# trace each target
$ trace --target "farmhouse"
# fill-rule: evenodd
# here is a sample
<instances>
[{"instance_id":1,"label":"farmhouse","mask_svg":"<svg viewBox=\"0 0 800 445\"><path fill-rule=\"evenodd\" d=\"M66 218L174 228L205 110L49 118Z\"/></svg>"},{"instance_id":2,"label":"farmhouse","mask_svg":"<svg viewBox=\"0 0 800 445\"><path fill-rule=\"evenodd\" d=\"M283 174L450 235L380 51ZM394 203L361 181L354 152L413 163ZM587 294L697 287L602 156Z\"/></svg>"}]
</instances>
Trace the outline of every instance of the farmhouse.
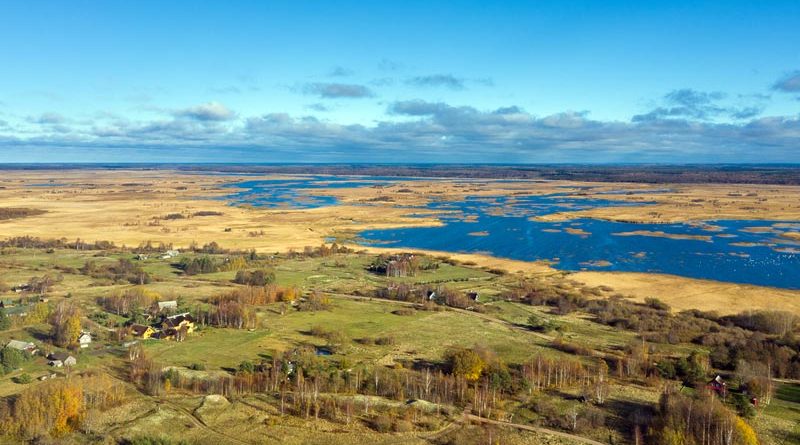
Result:
<instances>
[{"instance_id":1,"label":"farmhouse","mask_svg":"<svg viewBox=\"0 0 800 445\"><path fill-rule=\"evenodd\" d=\"M134 324L129 327L133 336L138 337L145 339L151 338L156 332L151 326L149 326L138 324Z\"/></svg>"},{"instance_id":2,"label":"farmhouse","mask_svg":"<svg viewBox=\"0 0 800 445\"><path fill-rule=\"evenodd\" d=\"M11 340L5 345L6 347L33 354L37 353L37 348L34 343L21 341L17 340Z\"/></svg>"},{"instance_id":3,"label":"farmhouse","mask_svg":"<svg viewBox=\"0 0 800 445\"><path fill-rule=\"evenodd\" d=\"M167 329L172 328L177 330L183 328L189 333L193 332L195 327L195 320L188 312L166 317L162 325L162 329Z\"/></svg>"},{"instance_id":4,"label":"farmhouse","mask_svg":"<svg viewBox=\"0 0 800 445\"><path fill-rule=\"evenodd\" d=\"M78 339L78 342L81 348L86 348L90 345L92 341L92 337L90 333L88 332L82 332Z\"/></svg>"},{"instance_id":5,"label":"farmhouse","mask_svg":"<svg viewBox=\"0 0 800 445\"><path fill-rule=\"evenodd\" d=\"M22 301L6 299L7 300L0 300L0 308L5 311L6 315L23 316L27 315L27 311L30 305L26 304L23 304Z\"/></svg>"},{"instance_id":6,"label":"farmhouse","mask_svg":"<svg viewBox=\"0 0 800 445\"><path fill-rule=\"evenodd\" d=\"M706 384L706 388L710 391L716 392L719 396L724 397L727 393L727 385L718 374L716 377Z\"/></svg>"},{"instance_id":7,"label":"farmhouse","mask_svg":"<svg viewBox=\"0 0 800 445\"><path fill-rule=\"evenodd\" d=\"M55 367L72 366L76 365L77 361L75 357L65 352L56 352L50 354L47 356L49 365Z\"/></svg>"},{"instance_id":8,"label":"farmhouse","mask_svg":"<svg viewBox=\"0 0 800 445\"><path fill-rule=\"evenodd\" d=\"M24 292L31 290L31 286L28 284L20 284L18 285L13 287L12 289L15 293L19 293Z\"/></svg>"},{"instance_id":9,"label":"farmhouse","mask_svg":"<svg viewBox=\"0 0 800 445\"><path fill-rule=\"evenodd\" d=\"M152 338L162 340L176 340L178 337L178 330L174 328L168 328L155 332L152 336Z\"/></svg>"},{"instance_id":10,"label":"farmhouse","mask_svg":"<svg viewBox=\"0 0 800 445\"><path fill-rule=\"evenodd\" d=\"M166 310L170 311L174 311L178 309L178 304L176 300L169 300L167 301L161 301L157 302L157 307L159 312Z\"/></svg>"},{"instance_id":11,"label":"farmhouse","mask_svg":"<svg viewBox=\"0 0 800 445\"><path fill-rule=\"evenodd\" d=\"M179 251L175 250L169 250L165 252L159 257L162 259L170 259L178 256L179 255Z\"/></svg>"}]
</instances>

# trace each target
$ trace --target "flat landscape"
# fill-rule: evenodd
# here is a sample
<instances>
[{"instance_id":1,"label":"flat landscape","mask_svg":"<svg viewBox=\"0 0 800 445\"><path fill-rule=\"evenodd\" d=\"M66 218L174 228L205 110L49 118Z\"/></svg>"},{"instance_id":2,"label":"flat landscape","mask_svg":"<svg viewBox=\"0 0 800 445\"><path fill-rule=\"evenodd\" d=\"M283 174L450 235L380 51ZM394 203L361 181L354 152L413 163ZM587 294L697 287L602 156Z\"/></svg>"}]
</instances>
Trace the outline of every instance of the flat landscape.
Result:
<instances>
[{"instance_id":1,"label":"flat landscape","mask_svg":"<svg viewBox=\"0 0 800 445\"><path fill-rule=\"evenodd\" d=\"M4 346L0 379L0 443L38 440L44 443L265 443L508 443L512 444L661 443L676 420L659 406L674 404L677 413L694 400L743 443L794 443L800 440L800 357L795 337L800 327L800 252L800 190L797 185L651 183L523 178L357 175L352 172L253 172L131 167L125 168L8 169L0 172L0 344ZM42 399L59 401L37 409Z\"/></svg>"},{"instance_id":2,"label":"flat landscape","mask_svg":"<svg viewBox=\"0 0 800 445\"><path fill-rule=\"evenodd\" d=\"M800 37L800 1L378 1L36 1L0 2L0 445L800 445Z\"/></svg>"}]
</instances>

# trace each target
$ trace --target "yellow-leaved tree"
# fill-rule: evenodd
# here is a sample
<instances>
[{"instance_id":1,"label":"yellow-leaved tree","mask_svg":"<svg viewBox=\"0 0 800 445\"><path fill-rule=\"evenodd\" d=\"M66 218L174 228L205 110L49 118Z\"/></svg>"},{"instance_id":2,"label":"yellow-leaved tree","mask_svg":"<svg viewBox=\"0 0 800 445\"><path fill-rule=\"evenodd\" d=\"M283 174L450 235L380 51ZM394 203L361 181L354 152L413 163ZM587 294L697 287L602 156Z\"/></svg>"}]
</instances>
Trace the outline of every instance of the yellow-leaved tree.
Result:
<instances>
[{"instance_id":1,"label":"yellow-leaved tree","mask_svg":"<svg viewBox=\"0 0 800 445\"><path fill-rule=\"evenodd\" d=\"M486 366L485 362L478 353L469 349L457 349L459 350L450 351L447 356L451 371L453 375L463 378L468 381L473 382L478 380Z\"/></svg>"},{"instance_id":2,"label":"yellow-leaved tree","mask_svg":"<svg viewBox=\"0 0 800 445\"><path fill-rule=\"evenodd\" d=\"M742 444L747 445L758 445L759 443L755 431L741 418L737 418L736 423L736 430Z\"/></svg>"},{"instance_id":3,"label":"yellow-leaved tree","mask_svg":"<svg viewBox=\"0 0 800 445\"><path fill-rule=\"evenodd\" d=\"M51 401L52 405L55 409L55 416L52 434L58 436L68 433L78 428L82 420L83 406L83 392L81 386L75 382L67 381L56 391L52 394Z\"/></svg>"},{"instance_id":4,"label":"yellow-leaved tree","mask_svg":"<svg viewBox=\"0 0 800 445\"><path fill-rule=\"evenodd\" d=\"M66 301L58 304L52 314L50 322L52 326L52 334L56 345L64 347L74 345L77 341L81 331L81 313L78 307Z\"/></svg>"}]
</instances>

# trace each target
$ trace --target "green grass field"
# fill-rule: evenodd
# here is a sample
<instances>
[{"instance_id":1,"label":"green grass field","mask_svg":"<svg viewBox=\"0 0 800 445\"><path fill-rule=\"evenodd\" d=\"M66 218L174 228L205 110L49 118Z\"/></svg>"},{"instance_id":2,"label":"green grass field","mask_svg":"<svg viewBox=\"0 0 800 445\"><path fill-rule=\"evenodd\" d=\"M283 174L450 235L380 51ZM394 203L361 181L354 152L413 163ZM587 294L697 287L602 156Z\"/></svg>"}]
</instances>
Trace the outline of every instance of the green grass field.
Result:
<instances>
[{"instance_id":1,"label":"green grass field","mask_svg":"<svg viewBox=\"0 0 800 445\"><path fill-rule=\"evenodd\" d=\"M578 312L557 316L547 307L508 302L502 296L517 283L518 276L491 273L479 268L440 262L438 268L420 271L416 276L389 279L366 270L373 257L362 253L322 258L280 257L260 260L251 267L273 269L279 286L296 286L304 296L317 291L329 296L330 306L325 310L303 311L278 303L257 307L257 329L200 328L183 342L149 340L141 342L152 359L161 366L189 367L201 363L209 373L226 373L244 360L255 362L304 345L330 349L332 354L321 358L336 363L394 366L419 360L438 362L449 348L483 346L514 367L539 354L565 357L569 354L552 348L551 339L558 336L598 353L613 354L640 341L637 333L599 324L588 314ZM379 435L359 422L347 435L338 424L264 414L274 407L257 410L239 400L224 408L205 406L202 397L174 394L167 400L155 400L131 389L132 398L127 412L121 408L107 414L104 421L118 423L118 433L159 432L164 427L198 443L225 443L227 435L255 440L262 436L283 443L426 443L418 435ZM60 277L48 294L51 306L66 298L80 306L85 316L105 312L97 304L98 298L127 290L134 284L92 278L77 271L86 261L112 265L120 258L131 259L152 276L145 288L160 294L163 300L178 299L188 307L205 304L209 298L236 289L234 270L188 276L175 267L180 258L136 261L131 253L105 255L90 251L59 250L52 252L18 249L0 255L0 279L9 286L27 282L31 277L49 274ZM482 313L440 307L436 310L416 310L401 302L362 297L393 282L415 286L442 285L463 291L477 291L481 294ZM752 421L765 444L799 437L795 429L800 421L800 384L781 384L771 404ZM84 327L92 329L96 340L90 348L76 352L78 364L73 371L101 370L124 381L125 351L109 330L85 319ZM615 385L606 413L616 422L622 422L630 410L658 402L658 388L635 384ZM0 397L11 396L42 382L15 383L14 378L26 373L35 378L53 372L41 355L24 363L22 369L0 376ZM0 332L0 344L12 339L34 341L48 351L49 324L36 324ZM522 422L538 422L539 416L531 411L530 405L516 399L502 407ZM526 329L531 314L556 322L562 329L543 334ZM694 344L652 345L658 355L685 355L699 347ZM561 410L577 403L578 387L548 395ZM337 333L342 342L331 346L327 339L310 334L314 327ZM603 441L611 435L622 441L623 437L606 428L588 434ZM203 413L207 426L196 426L191 413ZM0 298L16 300L23 295L6 291ZM127 319L108 313L104 317L121 324ZM362 340L391 337L387 345ZM253 395L247 403L269 405ZM596 362L596 357L578 357L585 362Z\"/></svg>"}]
</instances>

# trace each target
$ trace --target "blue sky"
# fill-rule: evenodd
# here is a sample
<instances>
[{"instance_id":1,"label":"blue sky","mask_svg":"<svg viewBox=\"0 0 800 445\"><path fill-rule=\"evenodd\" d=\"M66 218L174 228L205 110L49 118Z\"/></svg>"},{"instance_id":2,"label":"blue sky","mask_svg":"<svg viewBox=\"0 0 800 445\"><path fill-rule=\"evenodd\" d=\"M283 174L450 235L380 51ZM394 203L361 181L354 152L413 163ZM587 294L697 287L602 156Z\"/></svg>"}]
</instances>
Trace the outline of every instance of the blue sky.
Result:
<instances>
[{"instance_id":1,"label":"blue sky","mask_svg":"<svg viewBox=\"0 0 800 445\"><path fill-rule=\"evenodd\" d=\"M563 1L537 2L310 2L49 1L21 2L0 0L0 162L524 162L800 162L800 2Z\"/></svg>"}]
</instances>

